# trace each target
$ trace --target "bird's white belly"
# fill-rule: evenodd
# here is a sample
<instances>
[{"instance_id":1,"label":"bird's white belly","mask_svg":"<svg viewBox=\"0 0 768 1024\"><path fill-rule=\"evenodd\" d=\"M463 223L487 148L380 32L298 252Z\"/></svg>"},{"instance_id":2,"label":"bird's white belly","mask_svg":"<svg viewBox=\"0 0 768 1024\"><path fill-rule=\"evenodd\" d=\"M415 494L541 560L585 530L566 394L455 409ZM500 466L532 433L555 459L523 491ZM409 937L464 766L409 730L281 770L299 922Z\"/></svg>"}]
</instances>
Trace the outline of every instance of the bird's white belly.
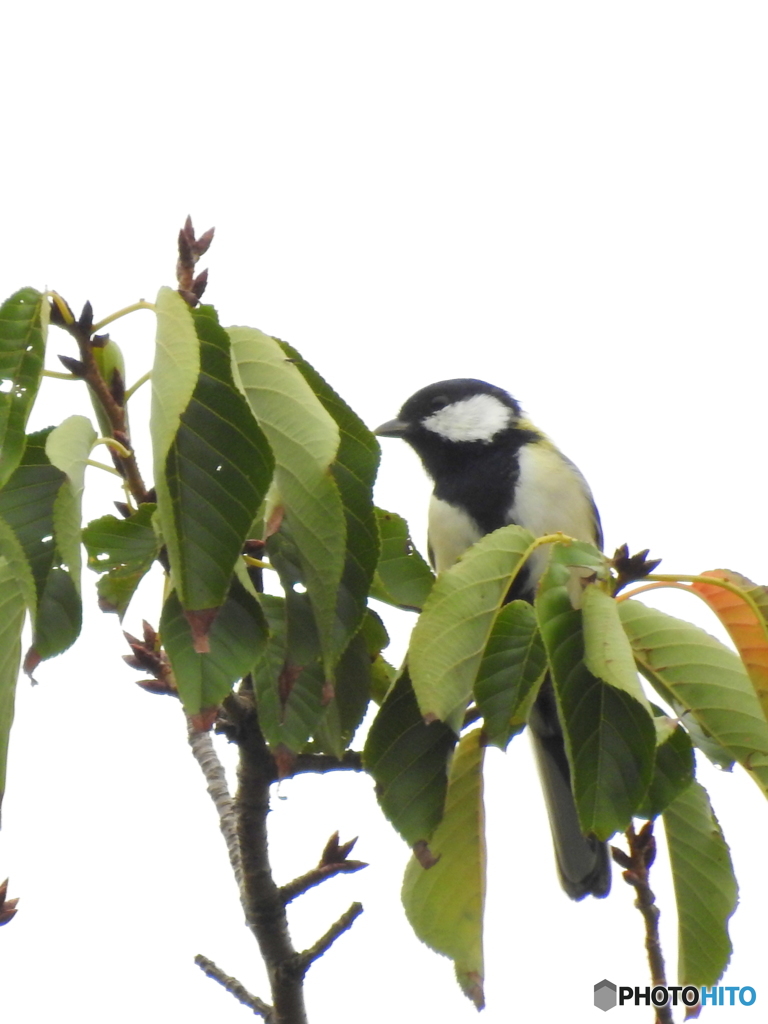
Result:
<instances>
[{"instance_id":1,"label":"bird's white belly","mask_svg":"<svg viewBox=\"0 0 768 1024\"><path fill-rule=\"evenodd\" d=\"M432 495L429 508L428 525L428 537L430 550L435 570L439 573L450 566L473 544L482 536L482 532L472 518L463 510L447 502Z\"/></svg>"},{"instance_id":2,"label":"bird's white belly","mask_svg":"<svg viewBox=\"0 0 768 1024\"><path fill-rule=\"evenodd\" d=\"M579 470L555 449L545 444L525 445L519 452L519 473L513 503L507 513L507 521L524 527L537 537L560 532L578 540L600 544L600 537L590 490ZM434 567L438 573L453 565L462 554L484 534L466 511L432 495L429 508L429 544ZM548 547L533 551L527 564L531 583L535 585L545 568L549 555Z\"/></svg>"}]
</instances>

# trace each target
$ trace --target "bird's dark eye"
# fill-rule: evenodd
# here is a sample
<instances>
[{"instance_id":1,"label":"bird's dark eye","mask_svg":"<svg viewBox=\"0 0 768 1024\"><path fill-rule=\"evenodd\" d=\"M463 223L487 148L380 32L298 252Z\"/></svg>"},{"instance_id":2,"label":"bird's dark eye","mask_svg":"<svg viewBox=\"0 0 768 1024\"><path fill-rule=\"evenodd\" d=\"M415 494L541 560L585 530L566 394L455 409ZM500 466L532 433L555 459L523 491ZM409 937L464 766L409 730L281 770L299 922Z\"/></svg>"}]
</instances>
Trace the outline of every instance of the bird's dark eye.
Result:
<instances>
[{"instance_id":1,"label":"bird's dark eye","mask_svg":"<svg viewBox=\"0 0 768 1024\"><path fill-rule=\"evenodd\" d=\"M433 411L437 411L445 407L449 402L448 396L444 395L439 395L432 398L430 402L430 406Z\"/></svg>"}]
</instances>

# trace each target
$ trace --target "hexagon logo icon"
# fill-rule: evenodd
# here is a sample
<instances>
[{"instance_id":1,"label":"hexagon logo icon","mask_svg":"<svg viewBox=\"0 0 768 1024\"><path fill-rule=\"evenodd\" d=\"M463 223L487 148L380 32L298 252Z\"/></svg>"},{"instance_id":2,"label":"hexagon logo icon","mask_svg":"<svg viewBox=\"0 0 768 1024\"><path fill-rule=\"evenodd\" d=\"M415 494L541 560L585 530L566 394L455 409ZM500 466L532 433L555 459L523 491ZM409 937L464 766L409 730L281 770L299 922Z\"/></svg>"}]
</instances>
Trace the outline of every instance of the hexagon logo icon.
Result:
<instances>
[{"instance_id":1,"label":"hexagon logo icon","mask_svg":"<svg viewBox=\"0 0 768 1024\"><path fill-rule=\"evenodd\" d=\"M614 1008L617 1002L617 986L609 981L605 979L594 985L594 1005L604 1011Z\"/></svg>"}]
</instances>

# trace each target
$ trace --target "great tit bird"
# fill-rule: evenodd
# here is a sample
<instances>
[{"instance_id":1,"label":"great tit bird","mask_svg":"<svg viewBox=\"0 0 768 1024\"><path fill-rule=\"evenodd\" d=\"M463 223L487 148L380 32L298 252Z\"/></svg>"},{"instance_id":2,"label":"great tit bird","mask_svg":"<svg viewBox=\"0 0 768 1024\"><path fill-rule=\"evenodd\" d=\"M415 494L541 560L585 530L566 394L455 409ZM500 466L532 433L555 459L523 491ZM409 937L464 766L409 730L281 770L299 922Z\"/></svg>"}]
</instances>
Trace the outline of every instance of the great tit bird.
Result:
<instances>
[{"instance_id":1,"label":"great tit bird","mask_svg":"<svg viewBox=\"0 0 768 1024\"><path fill-rule=\"evenodd\" d=\"M473 378L439 381L420 390L405 402L397 418L375 429L377 436L404 438L415 450L435 485L429 508L428 531L429 558L438 573L452 565L462 553L483 535L508 524L516 524L539 536L559 531L602 548L601 523L589 486L577 468L525 417L518 402L503 389ZM530 716L529 725L544 792L562 888L573 899L608 895L611 879L607 845L593 836L582 833L572 792L563 735L551 681L545 680ZM533 601L536 586L546 564L547 552L539 549L527 563L507 597Z\"/></svg>"}]
</instances>

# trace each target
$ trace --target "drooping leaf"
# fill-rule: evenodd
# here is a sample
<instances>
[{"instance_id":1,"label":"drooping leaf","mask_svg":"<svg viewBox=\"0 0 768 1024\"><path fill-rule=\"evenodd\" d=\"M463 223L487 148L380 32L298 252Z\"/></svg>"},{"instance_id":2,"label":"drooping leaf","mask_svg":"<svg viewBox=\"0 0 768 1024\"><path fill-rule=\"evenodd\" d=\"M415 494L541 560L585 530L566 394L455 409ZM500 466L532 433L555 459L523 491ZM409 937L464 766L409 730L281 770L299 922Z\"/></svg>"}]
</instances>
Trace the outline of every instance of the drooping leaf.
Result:
<instances>
[{"instance_id":1,"label":"drooping leaf","mask_svg":"<svg viewBox=\"0 0 768 1024\"><path fill-rule=\"evenodd\" d=\"M386 698L371 726L364 750L364 765L376 782L376 795L384 814L410 846L428 839L442 816L447 782L448 759L456 741L455 733L442 722L434 721L427 725L422 718L407 672L403 671Z\"/></svg>"},{"instance_id":2,"label":"drooping leaf","mask_svg":"<svg viewBox=\"0 0 768 1024\"><path fill-rule=\"evenodd\" d=\"M4 558L0 555L0 806L4 795L9 735L14 715L15 689L19 672L21 653L21 632L24 620L25 602L23 593L13 572Z\"/></svg>"},{"instance_id":3,"label":"drooping leaf","mask_svg":"<svg viewBox=\"0 0 768 1024\"><path fill-rule=\"evenodd\" d=\"M326 684L314 617L307 595L289 590L285 599L263 594L261 601L269 626L269 636L266 645L252 670L261 728L272 750L282 748L293 753L300 752L314 732L332 693Z\"/></svg>"},{"instance_id":4,"label":"drooping leaf","mask_svg":"<svg viewBox=\"0 0 768 1024\"><path fill-rule=\"evenodd\" d=\"M229 328L238 380L256 418L268 439L276 459L275 480L277 497L299 551L305 580L321 640L326 673L330 675L341 650L334 627L338 595L346 558L346 521L341 498L330 468L336 456L340 441L339 428L295 365L287 360L279 342L257 330L245 327Z\"/></svg>"},{"instance_id":5,"label":"drooping leaf","mask_svg":"<svg viewBox=\"0 0 768 1024\"><path fill-rule=\"evenodd\" d=\"M79 635L82 625L82 604L71 574L63 568L54 566L46 578L45 585L37 609L32 645L25 658L25 670L31 673L39 662L54 656L71 646Z\"/></svg>"},{"instance_id":6,"label":"drooping leaf","mask_svg":"<svg viewBox=\"0 0 768 1024\"><path fill-rule=\"evenodd\" d=\"M486 861L482 774L484 748L480 743L481 730L477 729L461 738L452 761L443 817L429 843L429 855L413 856L406 869L402 892L403 905L408 919L417 936L431 948L453 960L458 981L467 996L481 1009L484 1005L483 986L484 975L482 938Z\"/></svg>"},{"instance_id":7,"label":"drooping leaf","mask_svg":"<svg viewBox=\"0 0 768 1024\"><path fill-rule=\"evenodd\" d=\"M389 637L382 621L378 614L369 607L361 629L361 634L365 641L370 661L370 697L376 704L381 705L398 675L397 670L383 658L381 653L390 643Z\"/></svg>"},{"instance_id":8,"label":"drooping leaf","mask_svg":"<svg viewBox=\"0 0 768 1024\"><path fill-rule=\"evenodd\" d=\"M525 718L521 713L546 670L546 656L533 607L525 601L515 600L504 606L496 617L480 663L474 687L475 700L483 718L488 743L505 749L511 737L522 729Z\"/></svg>"},{"instance_id":9,"label":"drooping leaf","mask_svg":"<svg viewBox=\"0 0 768 1024\"><path fill-rule=\"evenodd\" d=\"M728 922L736 907L738 891L728 848L706 792L698 782L693 781L664 812L663 816L677 905L679 934L678 981L680 985L713 986L721 977L730 959L732 947L728 932Z\"/></svg>"},{"instance_id":10,"label":"drooping leaf","mask_svg":"<svg viewBox=\"0 0 768 1024\"><path fill-rule=\"evenodd\" d=\"M99 604L103 611L117 612L121 620L139 583L151 566L160 549L159 539L152 525L152 518L156 505L147 502L126 520L109 515L93 521L83 530L83 539L88 555L88 565L94 571L103 574L98 582Z\"/></svg>"},{"instance_id":11,"label":"drooping leaf","mask_svg":"<svg viewBox=\"0 0 768 1024\"><path fill-rule=\"evenodd\" d=\"M85 417L77 415L69 417L51 431L45 443L46 454L51 463L65 474L66 479L62 484L56 497L53 508L54 530L56 545L64 562L67 566L76 589L79 595L81 574L82 497L86 464L97 435L90 421Z\"/></svg>"},{"instance_id":12,"label":"drooping leaf","mask_svg":"<svg viewBox=\"0 0 768 1024\"><path fill-rule=\"evenodd\" d=\"M593 675L586 666L581 611L573 607L569 591L572 580L570 564L571 554L566 545L556 544L553 548L549 566L540 583L536 609L565 733L566 750L571 769L574 795L583 831L605 839L626 828L641 802L650 783L655 758L656 732L652 718L645 706L625 689L607 683Z\"/></svg>"},{"instance_id":13,"label":"drooping leaf","mask_svg":"<svg viewBox=\"0 0 768 1024\"><path fill-rule=\"evenodd\" d=\"M768 588L759 585L740 575L729 570L711 570L700 575L722 579L739 588L744 597L716 584L708 584L695 581L689 585L712 609L726 628L741 657L767 720L768 718Z\"/></svg>"},{"instance_id":14,"label":"drooping leaf","mask_svg":"<svg viewBox=\"0 0 768 1024\"><path fill-rule=\"evenodd\" d=\"M8 566L8 570L13 576L21 590L24 597L26 607L34 614L37 607L37 591L31 568L19 539L14 531L2 517L2 507L5 494L4 489L0 489L0 557L4 558Z\"/></svg>"},{"instance_id":15,"label":"drooping leaf","mask_svg":"<svg viewBox=\"0 0 768 1024\"><path fill-rule=\"evenodd\" d=\"M670 704L686 731L694 747L702 752L715 766L724 771L731 772L736 762L734 756L726 749L718 743L705 731L691 712L687 710L680 702L671 699Z\"/></svg>"},{"instance_id":16,"label":"drooping leaf","mask_svg":"<svg viewBox=\"0 0 768 1024\"><path fill-rule=\"evenodd\" d=\"M426 718L434 717L447 722L458 731L495 618L534 539L528 531L516 526L507 526L483 537L455 564L438 577L412 633L408 657L410 673L421 711Z\"/></svg>"},{"instance_id":17,"label":"drooping leaf","mask_svg":"<svg viewBox=\"0 0 768 1024\"><path fill-rule=\"evenodd\" d=\"M371 698L377 705L381 706L398 677L398 670L382 656L378 655L371 664Z\"/></svg>"},{"instance_id":18,"label":"drooping leaf","mask_svg":"<svg viewBox=\"0 0 768 1024\"><path fill-rule=\"evenodd\" d=\"M359 632L350 642L338 663L334 685L334 693L327 705L314 731L314 736L320 750L338 758L342 757L364 717L371 697L371 661L364 638Z\"/></svg>"},{"instance_id":19,"label":"drooping leaf","mask_svg":"<svg viewBox=\"0 0 768 1024\"><path fill-rule=\"evenodd\" d=\"M619 601L619 612L640 670L667 702L686 709L713 740L728 751L743 766L764 792L768 796L768 725L753 687L738 656L714 638L694 625L651 608L634 599Z\"/></svg>"},{"instance_id":20,"label":"drooping leaf","mask_svg":"<svg viewBox=\"0 0 768 1024\"><path fill-rule=\"evenodd\" d=\"M397 607L420 611L426 600L434 582L434 575L428 564L419 553L412 543L406 521L397 514L377 508L375 511L381 540L381 550L371 590L370 596Z\"/></svg>"},{"instance_id":21,"label":"drooping leaf","mask_svg":"<svg viewBox=\"0 0 768 1024\"><path fill-rule=\"evenodd\" d=\"M54 501L66 476L50 463L45 453L45 444L51 428L28 435L20 464L0 491L0 517L5 525L0 538L3 553L10 562L18 565L17 577L25 580L25 599L34 616L48 574L54 563L55 551L53 515Z\"/></svg>"},{"instance_id":22,"label":"drooping leaf","mask_svg":"<svg viewBox=\"0 0 768 1024\"><path fill-rule=\"evenodd\" d=\"M213 308L205 305L191 313L199 344L200 372L189 402L180 415L178 428L169 447L165 464L165 485L157 491L164 539L168 544L172 573L182 605L189 612L216 610L226 596L234 566L272 477L273 459L269 446L232 377L229 335L218 324ZM172 529L174 540L171 544L166 531ZM166 500L170 502L170 510L163 508Z\"/></svg>"},{"instance_id":23,"label":"drooping leaf","mask_svg":"<svg viewBox=\"0 0 768 1024\"><path fill-rule=\"evenodd\" d=\"M265 646L267 628L260 605L235 578L232 582L227 597L212 625L209 636L210 651L203 654L195 652L192 636L178 596L173 592L166 601L162 614L160 628L161 639L170 660L181 699L188 716L198 715L200 711L216 708L230 692L234 683L250 671Z\"/></svg>"},{"instance_id":24,"label":"drooping leaf","mask_svg":"<svg viewBox=\"0 0 768 1024\"><path fill-rule=\"evenodd\" d=\"M372 659L389 646L390 639L385 626L380 616L373 609L368 608L362 624L360 632L365 641L368 653Z\"/></svg>"},{"instance_id":25,"label":"drooping leaf","mask_svg":"<svg viewBox=\"0 0 768 1024\"><path fill-rule=\"evenodd\" d=\"M53 431L49 428L28 436L21 462L0 492L0 550L7 558L9 567L20 586L33 620L33 635L31 647L25 659L25 669L31 673L40 661L60 653L71 645L79 634L82 615L80 598L72 577L62 566L63 559L59 549L58 524L62 521L74 540L78 502L65 473L50 462L46 454L46 444ZM55 516L61 508L63 490L65 509L68 505L73 516Z\"/></svg>"},{"instance_id":26,"label":"drooping leaf","mask_svg":"<svg viewBox=\"0 0 768 1024\"><path fill-rule=\"evenodd\" d=\"M270 747L274 750L283 740L281 728L283 715L280 690L280 679L285 665L288 629L285 598L263 593L259 599L269 628L266 639L251 669L260 727Z\"/></svg>"},{"instance_id":27,"label":"drooping leaf","mask_svg":"<svg viewBox=\"0 0 768 1024\"><path fill-rule=\"evenodd\" d=\"M342 501L346 525L346 557L337 599L335 648L341 651L358 629L365 614L368 593L379 556L379 537L372 496L380 455L379 444L362 421L297 351L285 342L280 342L283 351L300 372L326 410L334 419L339 429L340 441L336 456L330 467Z\"/></svg>"},{"instance_id":28,"label":"drooping leaf","mask_svg":"<svg viewBox=\"0 0 768 1024\"><path fill-rule=\"evenodd\" d=\"M650 786L635 816L647 818L655 818L665 810L690 784L694 776L695 764L691 740L684 728L670 721L671 731L663 741L656 746L654 770ZM664 716L662 710L652 704L655 715ZM659 718L653 720L658 723Z\"/></svg>"},{"instance_id":29,"label":"drooping leaf","mask_svg":"<svg viewBox=\"0 0 768 1024\"><path fill-rule=\"evenodd\" d=\"M36 397L42 373L48 320L48 305L41 293L32 288L25 288L16 292L0 306L0 488L4 485L19 464L24 450L26 422Z\"/></svg>"},{"instance_id":30,"label":"drooping leaf","mask_svg":"<svg viewBox=\"0 0 768 1024\"><path fill-rule=\"evenodd\" d=\"M631 646L622 626L617 603L613 597L597 585L589 585L584 589L581 605L585 665L594 676L626 692L636 700L651 714L650 705L640 684Z\"/></svg>"},{"instance_id":31,"label":"drooping leaf","mask_svg":"<svg viewBox=\"0 0 768 1024\"><path fill-rule=\"evenodd\" d=\"M182 414L189 404L200 374L200 348L190 308L177 292L164 286L158 293L155 304L157 323L155 358L152 373L152 403L150 424L153 444L154 477L157 486L164 480L166 461L170 447L178 431ZM173 522L169 517L166 528L166 514L162 512L164 530L170 537L170 543L174 544L174 531L170 528Z\"/></svg>"}]
</instances>

